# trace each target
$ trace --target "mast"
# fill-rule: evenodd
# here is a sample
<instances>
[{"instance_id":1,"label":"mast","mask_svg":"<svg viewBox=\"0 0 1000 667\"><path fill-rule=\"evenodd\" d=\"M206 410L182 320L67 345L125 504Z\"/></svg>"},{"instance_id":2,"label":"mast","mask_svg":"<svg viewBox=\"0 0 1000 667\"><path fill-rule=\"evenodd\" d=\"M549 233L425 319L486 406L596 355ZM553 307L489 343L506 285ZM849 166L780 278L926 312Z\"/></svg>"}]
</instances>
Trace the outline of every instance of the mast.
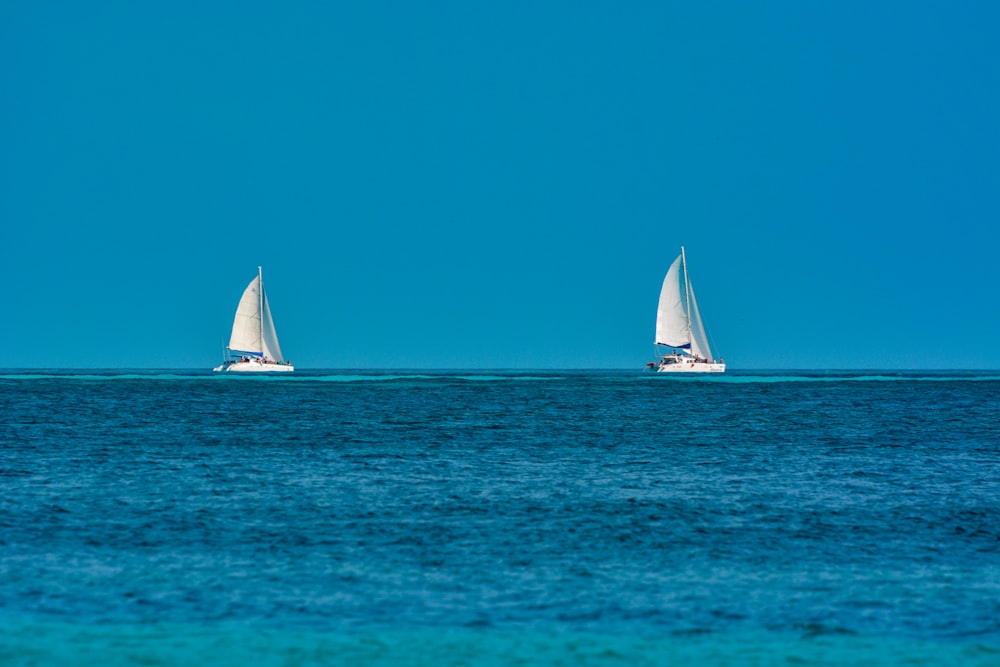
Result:
<instances>
[{"instance_id":1,"label":"mast","mask_svg":"<svg viewBox=\"0 0 1000 667\"><path fill-rule=\"evenodd\" d=\"M259 329L261 345L261 358L264 359L264 339L263 316L263 293L262 272L262 268L259 264L258 269L258 292L259 302L258 309Z\"/></svg>"},{"instance_id":2,"label":"mast","mask_svg":"<svg viewBox=\"0 0 1000 667\"><path fill-rule=\"evenodd\" d=\"M690 284L687 271L685 250L683 245L681 249L682 265L683 269L685 292L685 300L688 338L693 341L693 333L691 321L691 307Z\"/></svg>"}]
</instances>

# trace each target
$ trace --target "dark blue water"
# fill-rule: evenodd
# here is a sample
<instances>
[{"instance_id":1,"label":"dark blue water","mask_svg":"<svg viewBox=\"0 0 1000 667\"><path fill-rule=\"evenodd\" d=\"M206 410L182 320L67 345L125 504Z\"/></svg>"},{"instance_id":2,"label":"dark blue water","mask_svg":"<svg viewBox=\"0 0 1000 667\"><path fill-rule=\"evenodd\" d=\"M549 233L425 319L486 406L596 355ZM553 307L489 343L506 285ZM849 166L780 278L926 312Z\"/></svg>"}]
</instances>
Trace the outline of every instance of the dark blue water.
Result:
<instances>
[{"instance_id":1,"label":"dark blue water","mask_svg":"<svg viewBox=\"0 0 1000 667\"><path fill-rule=\"evenodd\" d=\"M0 662L19 664L346 664L785 664L1000 664L1000 376L984 374L773 373L715 378L667 378L643 373L642 372L302 373L280 378L225 377L198 373L7 373L0 380Z\"/></svg>"}]
</instances>

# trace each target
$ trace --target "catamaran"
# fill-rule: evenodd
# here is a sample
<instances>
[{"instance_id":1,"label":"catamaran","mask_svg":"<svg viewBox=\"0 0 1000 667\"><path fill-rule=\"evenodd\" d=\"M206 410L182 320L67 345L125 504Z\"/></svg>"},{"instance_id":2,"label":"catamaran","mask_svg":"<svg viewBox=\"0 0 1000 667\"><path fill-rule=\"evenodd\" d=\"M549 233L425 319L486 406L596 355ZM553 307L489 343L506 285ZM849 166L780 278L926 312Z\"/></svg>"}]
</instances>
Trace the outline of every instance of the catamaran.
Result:
<instances>
[{"instance_id":1,"label":"catamaran","mask_svg":"<svg viewBox=\"0 0 1000 667\"><path fill-rule=\"evenodd\" d=\"M682 245L681 253L669 268L662 286L658 306L654 347L657 361L648 363L647 368L666 373L725 373L726 365L722 359L714 360L688 274L685 251Z\"/></svg>"},{"instance_id":2,"label":"catamaran","mask_svg":"<svg viewBox=\"0 0 1000 667\"><path fill-rule=\"evenodd\" d=\"M259 265L258 274L244 290L235 315L232 331L224 362L213 370L217 372L289 372L295 369L282 355L262 280L262 270Z\"/></svg>"}]
</instances>

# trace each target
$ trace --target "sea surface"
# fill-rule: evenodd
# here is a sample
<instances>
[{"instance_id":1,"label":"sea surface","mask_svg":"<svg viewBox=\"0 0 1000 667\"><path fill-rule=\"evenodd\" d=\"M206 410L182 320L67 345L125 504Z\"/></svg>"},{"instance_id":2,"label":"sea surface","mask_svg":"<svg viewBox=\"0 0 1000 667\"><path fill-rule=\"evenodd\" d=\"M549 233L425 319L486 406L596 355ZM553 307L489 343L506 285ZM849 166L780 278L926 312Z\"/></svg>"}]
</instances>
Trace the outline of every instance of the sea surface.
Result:
<instances>
[{"instance_id":1,"label":"sea surface","mask_svg":"<svg viewBox=\"0 0 1000 667\"><path fill-rule=\"evenodd\" d=\"M712 378L666 377L639 371L297 372L289 377L244 377L197 371L7 371L0 371L0 665L1000 665L1000 373L738 372Z\"/></svg>"}]
</instances>

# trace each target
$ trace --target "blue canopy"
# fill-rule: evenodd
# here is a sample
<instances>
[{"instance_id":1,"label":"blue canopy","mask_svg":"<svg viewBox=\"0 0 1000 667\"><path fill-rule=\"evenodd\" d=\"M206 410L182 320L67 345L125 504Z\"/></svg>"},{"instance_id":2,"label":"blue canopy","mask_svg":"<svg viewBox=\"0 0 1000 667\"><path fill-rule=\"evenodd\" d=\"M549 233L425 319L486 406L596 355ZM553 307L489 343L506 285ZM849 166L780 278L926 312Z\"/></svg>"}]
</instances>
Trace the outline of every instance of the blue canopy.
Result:
<instances>
[{"instance_id":1,"label":"blue canopy","mask_svg":"<svg viewBox=\"0 0 1000 667\"><path fill-rule=\"evenodd\" d=\"M248 355L259 357L264 357L262 352L249 351L245 351L229 348L230 352L235 354Z\"/></svg>"}]
</instances>

